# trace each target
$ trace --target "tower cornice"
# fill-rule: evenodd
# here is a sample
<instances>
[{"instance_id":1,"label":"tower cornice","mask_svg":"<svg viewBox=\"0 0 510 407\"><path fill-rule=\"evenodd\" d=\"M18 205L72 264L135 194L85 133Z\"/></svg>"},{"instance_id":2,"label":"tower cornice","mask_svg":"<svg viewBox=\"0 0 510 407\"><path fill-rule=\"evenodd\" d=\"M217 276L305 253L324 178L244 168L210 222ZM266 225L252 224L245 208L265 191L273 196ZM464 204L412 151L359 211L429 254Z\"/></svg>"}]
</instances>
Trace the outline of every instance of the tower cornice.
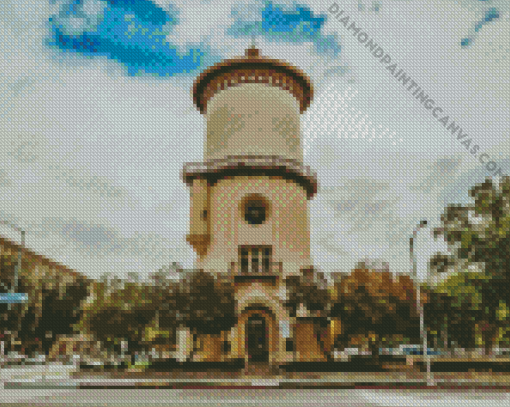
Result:
<instances>
[{"instance_id":1,"label":"tower cornice","mask_svg":"<svg viewBox=\"0 0 510 407\"><path fill-rule=\"evenodd\" d=\"M245 83L263 83L278 87L293 94L299 102L301 114L307 109L313 97L313 91L311 81L303 71L285 62L260 56L257 48L248 48L245 56L221 61L201 73L194 83L193 90L193 101L202 114L207 112L207 103L216 93L229 87L238 86Z\"/></svg>"},{"instance_id":2,"label":"tower cornice","mask_svg":"<svg viewBox=\"0 0 510 407\"><path fill-rule=\"evenodd\" d=\"M310 199L317 193L318 185L316 174L308 167L295 160L282 158L277 156L263 156L248 155L244 156L228 156L222 159L209 160L204 162L194 162L185 164L182 175L184 182L190 186L196 178L206 179L213 184L225 177L246 175L253 176L267 175L268 176L280 176L287 179L293 179L306 190L308 199Z\"/></svg>"}]
</instances>

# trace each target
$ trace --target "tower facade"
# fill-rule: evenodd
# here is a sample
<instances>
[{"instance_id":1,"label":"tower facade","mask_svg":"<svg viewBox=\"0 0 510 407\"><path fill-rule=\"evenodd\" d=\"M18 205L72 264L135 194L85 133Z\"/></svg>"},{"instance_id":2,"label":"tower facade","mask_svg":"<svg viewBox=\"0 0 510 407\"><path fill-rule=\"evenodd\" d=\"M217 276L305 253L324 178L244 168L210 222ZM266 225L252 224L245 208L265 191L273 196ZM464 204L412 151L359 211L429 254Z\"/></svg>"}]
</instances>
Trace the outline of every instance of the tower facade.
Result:
<instances>
[{"instance_id":1,"label":"tower facade","mask_svg":"<svg viewBox=\"0 0 510 407\"><path fill-rule=\"evenodd\" d=\"M309 222L307 202L317 191L316 176L302 164L303 154L300 136L300 116L310 104L312 97L312 84L303 72L281 61L260 57L258 49L250 48L243 57L223 61L206 70L195 82L193 92L194 102L207 121L204 162L186 164L183 173L184 180L191 188L191 208L190 231L187 240L198 254L195 267L211 272L240 274L255 273L278 274L282 277L298 273L300 269L311 265Z\"/></svg>"},{"instance_id":2,"label":"tower facade","mask_svg":"<svg viewBox=\"0 0 510 407\"><path fill-rule=\"evenodd\" d=\"M316 176L302 164L303 155L300 137L300 114L306 110L312 100L312 86L306 74L282 61L260 57L258 49L250 48L243 57L223 61L206 70L195 82L193 92L194 102L206 119L205 156L203 162L185 164L183 174L184 181L191 187L190 232L186 238L198 254L194 267L234 281L237 311L237 322L230 332L225 332L222 340L228 350L195 355L199 360L239 360L265 362L280 364L298 360L323 360L311 321L297 323L296 317L291 317L284 304L288 296L285 279L311 267L308 201L317 191ZM296 337L308 339L296 342Z\"/></svg>"}]
</instances>

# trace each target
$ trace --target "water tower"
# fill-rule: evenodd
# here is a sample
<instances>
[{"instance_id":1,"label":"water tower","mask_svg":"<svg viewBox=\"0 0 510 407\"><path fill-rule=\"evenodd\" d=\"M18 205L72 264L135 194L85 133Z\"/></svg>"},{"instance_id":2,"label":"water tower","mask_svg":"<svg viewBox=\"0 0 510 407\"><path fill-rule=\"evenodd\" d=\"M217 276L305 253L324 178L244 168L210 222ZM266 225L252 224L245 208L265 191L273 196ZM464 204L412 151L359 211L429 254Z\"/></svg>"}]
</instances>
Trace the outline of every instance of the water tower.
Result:
<instances>
[{"instance_id":1,"label":"water tower","mask_svg":"<svg viewBox=\"0 0 510 407\"><path fill-rule=\"evenodd\" d=\"M308 202L317 191L317 180L315 174L302 164L303 154L300 136L300 116L311 103L313 91L309 78L300 70L282 61L260 56L258 48L250 47L244 56L220 62L201 73L194 83L193 92L194 103L206 119L205 156L203 162L185 164L183 174L184 180L191 188L190 232L186 239L198 254L194 267L213 272L246 275L254 274L287 276L299 273L300 269L311 266Z\"/></svg>"}]
</instances>

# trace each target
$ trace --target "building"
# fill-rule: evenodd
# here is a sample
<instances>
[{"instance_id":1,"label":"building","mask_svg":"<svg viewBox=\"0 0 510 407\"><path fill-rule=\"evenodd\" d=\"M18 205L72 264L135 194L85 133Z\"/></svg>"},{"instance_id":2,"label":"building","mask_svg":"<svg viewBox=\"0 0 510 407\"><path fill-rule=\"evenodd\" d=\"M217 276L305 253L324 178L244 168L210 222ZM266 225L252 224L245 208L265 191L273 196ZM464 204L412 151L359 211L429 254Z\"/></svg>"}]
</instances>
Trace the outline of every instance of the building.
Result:
<instances>
[{"instance_id":1,"label":"building","mask_svg":"<svg viewBox=\"0 0 510 407\"><path fill-rule=\"evenodd\" d=\"M58 291L60 298L67 298L67 304L72 303L73 297L79 304L79 299L86 296L91 279L57 262L51 260L7 239L0 237L0 293L10 292L13 288L15 292L25 292L28 296L30 304L15 305L20 318L30 321L27 326L33 327L39 323L43 315L43 300L45 292L52 290ZM10 339L4 351L13 350L24 352L29 348L36 349L42 353L43 341L52 341L56 339L56 334L51 331L45 332L45 337L40 340L26 339L31 337L31 332L21 330L9 331L3 329L5 321L9 321L9 316L13 311L5 304L0 304L0 336ZM71 308L68 313L62 313L62 317L68 322L72 321L74 312ZM14 272L18 266L20 259L22 271ZM21 283L23 277L25 284ZM18 273L18 278L13 277ZM23 344L21 338L25 338Z\"/></svg>"},{"instance_id":2,"label":"building","mask_svg":"<svg viewBox=\"0 0 510 407\"><path fill-rule=\"evenodd\" d=\"M246 56L220 62L204 71L195 82L193 90L194 103L206 119L206 141L204 162L185 164L182 177L191 190L190 232L186 239L197 253L195 268L231 278L235 285L237 305L237 325L222 338L202 338L201 352L194 352L194 360L225 360L229 358L280 364L296 361L325 361L324 345L314 332L312 315L301 307L298 317L291 317L282 304L287 295L285 279L311 269L308 203L317 191L317 177L302 164L303 154L300 137L300 116L310 104L313 96L312 84L304 73L284 62L260 56L258 48L246 49ZM184 343L192 348L189 333L180 338L181 358L185 359ZM224 347L218 345L221 341L229 343Z\"/></svg>"}]
</instances>

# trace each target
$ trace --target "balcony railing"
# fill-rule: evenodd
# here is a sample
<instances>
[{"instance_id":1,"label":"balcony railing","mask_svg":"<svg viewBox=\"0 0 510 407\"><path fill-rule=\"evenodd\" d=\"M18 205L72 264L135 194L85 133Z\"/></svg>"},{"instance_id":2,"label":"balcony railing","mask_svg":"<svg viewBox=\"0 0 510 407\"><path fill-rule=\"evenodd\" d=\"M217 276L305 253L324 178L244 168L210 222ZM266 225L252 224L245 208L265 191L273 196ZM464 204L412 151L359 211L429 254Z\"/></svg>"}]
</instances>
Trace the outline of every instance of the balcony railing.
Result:
<instances>
[{"instance_id":1,"label":"balcony railing","mask_svg":"<svg viewBox=\"0 0 510 407\"><path fill-rule=\"evenodd\" d=\"M281 276L283 271L282 262L278 262L270 261L270 262L263 264L258 265L258 267L253 267L251 263L247 266L248 265L237 262L232 262L230 268L230 273L235 276L255 278L262 277L274 277Z\"/></svg>"}]
</instances>

